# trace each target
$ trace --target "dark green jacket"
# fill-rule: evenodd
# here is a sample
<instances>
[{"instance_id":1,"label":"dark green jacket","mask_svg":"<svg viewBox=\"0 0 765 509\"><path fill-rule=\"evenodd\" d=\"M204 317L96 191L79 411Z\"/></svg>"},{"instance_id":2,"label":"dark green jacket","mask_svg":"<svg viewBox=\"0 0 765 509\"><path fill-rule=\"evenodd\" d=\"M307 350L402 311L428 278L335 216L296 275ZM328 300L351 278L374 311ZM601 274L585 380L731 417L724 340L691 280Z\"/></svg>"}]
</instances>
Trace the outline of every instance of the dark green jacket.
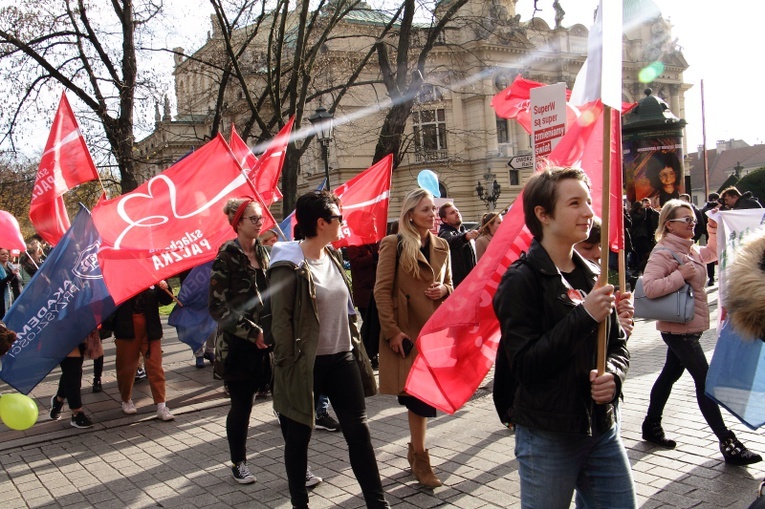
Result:
<instances>
[{"instance_id":1,"label":"dark green jacket","mask_svg":"<svg viewBox=\"0 0 765 509\"><path fill-rule=\"evenodd\" d=\"M268 267L269 257L266 248L258 242L255 247L256 257L262 269L254 268L236 240L231 240L222 245L213 263L208 298L208 308L211 315L218 323L216 346L215 372L225 380L240 380L254 377L261 364L260 359L265 351L260 351L254 343L263 329L263 320L266 313L266 288L259 288L257 284L258 271L262 273L261 280L265 282L265 271Z\"/></svg>"},{"instance_id":2,"label":"dark green jacket","mask_svg":"<svg viewBox=\"0 0 765 509\"><path fill-rule=\"evenodd\" d=\"M315 418L313 387L313 372L319 338L319 324L315 285L309 267L305 262L299 242L278 243L273 249L271 265L269 271L269 285L273 290L271 297L273 317L274 357L274 377L273 394L275 411L297 422L313 427ZM351 340L355 355L362 355L366 362L361 374L366 383L373 375L369 363L360 340L357 318L350 295L350 284L343 269L340 254L332 248L327 248L327 252L342 274L349 292L348 308Z\"/></svg>"}]
</instances>

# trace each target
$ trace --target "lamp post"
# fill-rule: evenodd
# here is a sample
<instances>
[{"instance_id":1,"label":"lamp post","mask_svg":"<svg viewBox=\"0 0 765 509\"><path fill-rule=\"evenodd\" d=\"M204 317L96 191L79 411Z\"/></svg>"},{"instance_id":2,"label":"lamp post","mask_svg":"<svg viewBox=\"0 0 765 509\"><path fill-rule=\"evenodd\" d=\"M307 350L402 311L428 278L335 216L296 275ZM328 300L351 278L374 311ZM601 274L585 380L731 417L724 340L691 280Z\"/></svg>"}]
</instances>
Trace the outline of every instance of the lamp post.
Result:
<instances>
[{"instance_id":1,"label":"lamp post","mask_svg":"<svg viewBox=\"0 0 765 509\"><path fill-rule=\"evenodd\" d=\"M496 203L501 194L501 188L496 179L496 175L491 172L489 168L483 176L486 186L485 188L479 180L475 189L478 197L481 201L485 202L487 209L494 210L496 206ZM487 188L491 185L491 189Z\"/></svg>"},{"instance_id":2,"label":"lamp post","mask_svg":"<svg viewBox=\"0 0 765 509\"><path fill-rule=\"evenodd\" d=\"M329 174L329 164L328 160L329 154L329 144L332 139L334 118L332 114L327 111L323 106L316 109L315 113L308 118L315 130L317 138L322 147L322 157L324 161L325 176L326 182L326 189L331 190Z\"/></svg>"}]
</instances>

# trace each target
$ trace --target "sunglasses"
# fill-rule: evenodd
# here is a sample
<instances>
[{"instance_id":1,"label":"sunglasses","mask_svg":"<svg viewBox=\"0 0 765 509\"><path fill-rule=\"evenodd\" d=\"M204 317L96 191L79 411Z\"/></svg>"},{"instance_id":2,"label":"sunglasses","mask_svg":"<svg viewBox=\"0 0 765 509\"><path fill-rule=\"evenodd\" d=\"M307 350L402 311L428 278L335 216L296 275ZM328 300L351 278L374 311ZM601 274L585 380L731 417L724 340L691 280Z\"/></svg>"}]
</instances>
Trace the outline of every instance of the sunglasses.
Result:
<instances>
[{"instance_id":1,"label":"sunglasses","mask_svg":"<svg viewBox=\"0 0 765 509\"><path fill-rule=\"evenodd\" d=\"M337 219L339 223L343 223L343 215L330 215L327 220L327 222L331 222L333 219Z\"/></svg>"},{"instance_id":2,"label":"sunglasses","mask_svg":"<svg viewBox=\"0 0 765 509\"><path fill-rule=\"evenodd\" d=\"M688 216L686 216L682 218L678 218L670 219L667 221L674 222L683 222L687 224L696 224L697 220L695 218Z\"/></svg>"}]
</instances>

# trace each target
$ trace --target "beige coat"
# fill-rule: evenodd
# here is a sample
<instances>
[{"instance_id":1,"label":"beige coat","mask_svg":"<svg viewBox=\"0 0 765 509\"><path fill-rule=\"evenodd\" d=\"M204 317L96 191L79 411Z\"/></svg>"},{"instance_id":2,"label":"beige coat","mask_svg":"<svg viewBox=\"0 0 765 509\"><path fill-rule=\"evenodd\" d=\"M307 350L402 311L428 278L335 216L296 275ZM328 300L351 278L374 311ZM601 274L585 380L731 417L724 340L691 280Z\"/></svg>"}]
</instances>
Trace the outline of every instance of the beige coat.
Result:
<instances>
[{"instance_id":1,"label":"beige coat","mask_svg":"<svg viewBox=\"0 0 765 509\"><path fill-rule=\"evenodd\" d=\"M447 296L453 292L448 242L431 234L429 244L429 264L421 253L417 253L420 277L416 278L411 274L405 272L401 263L396 262L398 240L396 235L386 236L381 243L374 294L381 326L381 333L379 349L379 376L381 393L398 395L404 393L405 382L417 353L416 347L405 359L391 350L387 341L402 331L414 342L424 324L446 298L435 301L428 298L424 293L433 282L443 283L448 289Z\"/></svg>"}]
</instances>

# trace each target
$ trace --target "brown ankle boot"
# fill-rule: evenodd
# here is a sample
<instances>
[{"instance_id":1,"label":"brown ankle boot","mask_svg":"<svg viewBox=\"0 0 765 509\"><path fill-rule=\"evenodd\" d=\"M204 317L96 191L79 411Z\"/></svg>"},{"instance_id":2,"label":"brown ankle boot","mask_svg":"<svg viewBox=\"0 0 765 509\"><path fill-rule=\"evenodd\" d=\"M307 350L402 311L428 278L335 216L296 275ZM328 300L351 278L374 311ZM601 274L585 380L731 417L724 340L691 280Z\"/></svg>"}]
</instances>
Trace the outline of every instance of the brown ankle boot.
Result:
<instances>
[{"instance_id":1,"label":"brown ankle boot","mask_svg":"<svg viewBox=\"0 0 765 509\"><path fill-rule=\"evenodd\" d=\"M413 447L411 443L408 443L408 447L407 458L410 466L410 470L413 466L414 460L414 451Z\"/></svg>"},{"instance_id":2,"label":"brown ankle boot","mask_svg":"<svg viewBox=\"0 0 765 509\"><path fill-rule=\"evenodd\" d=\"M442 486L442 482L437 478L430 464L428 449L421 453L414 452L414 462L412 466L412 471L416 479L425 486L433 488Z\"/></svg>"}]
</instances>

